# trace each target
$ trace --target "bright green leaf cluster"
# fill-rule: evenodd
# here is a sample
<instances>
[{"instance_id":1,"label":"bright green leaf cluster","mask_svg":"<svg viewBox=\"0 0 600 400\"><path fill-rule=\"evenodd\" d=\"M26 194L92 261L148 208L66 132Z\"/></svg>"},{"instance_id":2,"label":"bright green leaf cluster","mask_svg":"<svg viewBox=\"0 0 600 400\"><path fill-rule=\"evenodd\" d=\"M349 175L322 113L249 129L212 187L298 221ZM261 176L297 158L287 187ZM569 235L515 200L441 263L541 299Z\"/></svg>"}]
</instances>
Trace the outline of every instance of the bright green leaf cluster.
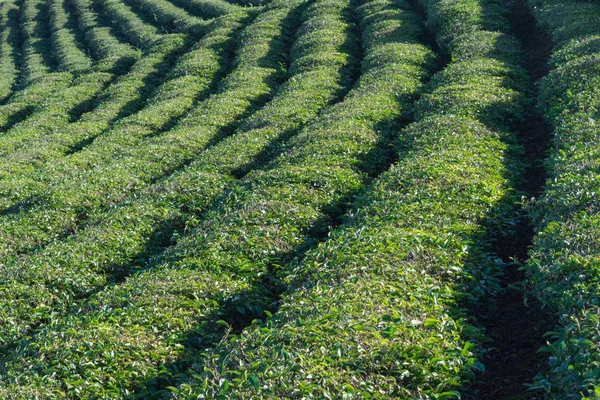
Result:
<instances>
[{"instance_id":1,"label":"bright green leaf cluster","mask_svg":"<svg viewBox=\"0 0 600 400\"><path fill-rule=\"evenodd\" d=\"M600 5L592 2L548 0L544 1L530 0L529 4L541 25L551 36L554 46L550 61L551 71L540 83L539 105L554 130L553 150L547 162L549 174L545 190L533 210L537 233L528 268L532 286L541 300L557 317L560 326L547 334L549 344L545 349L550 355L550 369L545 375L538 377L536 386L547 391L550 399L598 399L600 384L600 301L600 250L598 246L600 229L600 152L597 147L600 135L600 27L597 22L600 18Z\"/></svg>"}]
</instances>

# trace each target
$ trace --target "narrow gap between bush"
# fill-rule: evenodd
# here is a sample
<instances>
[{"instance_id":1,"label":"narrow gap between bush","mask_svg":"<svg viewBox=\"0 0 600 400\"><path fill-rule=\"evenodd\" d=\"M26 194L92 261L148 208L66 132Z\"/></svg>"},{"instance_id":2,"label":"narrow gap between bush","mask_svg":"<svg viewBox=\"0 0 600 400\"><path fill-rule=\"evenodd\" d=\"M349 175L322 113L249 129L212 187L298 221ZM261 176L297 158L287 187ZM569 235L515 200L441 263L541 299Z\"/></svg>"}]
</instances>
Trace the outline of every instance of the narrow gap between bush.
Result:
<instances>
[{"instance_id":1,"label":"narrow gap between bush","mask_svg":"<svg viewBox=\"0 0 600 400\"><path fill-rule=\"evenodd\" d=\"M495 300L494 308L479 318L491 340L483 361L486 369L474 389L478 399L537 399L543 396L538 392L528 391L528 385L532 383L536 375L546 367L546 357L537 351L544 343L543 334L548 331L552 321L535 298L527 296L528 291L525 272L521 268L528 258L528 252L534 236L534 228L525 206L521 205L515 209L518 219L515 236L497 239L494 250L503 261L507 263L500 281L502 289ZM526 204L541 194L547 177L544 162L551 144L551 129L536 107L537 89L532 86L531 101L526 112L526 119L517 129L517 137L524 149L523 160L527 165L523 181L515 188L527 196ZM551 47L551 41L547 34L537 26L535 19L523 0L516 0L510 17L513 33L522 44L524 52L524 68L534 83L548 73L548 63Z\"/></svg>"}]
</instances>

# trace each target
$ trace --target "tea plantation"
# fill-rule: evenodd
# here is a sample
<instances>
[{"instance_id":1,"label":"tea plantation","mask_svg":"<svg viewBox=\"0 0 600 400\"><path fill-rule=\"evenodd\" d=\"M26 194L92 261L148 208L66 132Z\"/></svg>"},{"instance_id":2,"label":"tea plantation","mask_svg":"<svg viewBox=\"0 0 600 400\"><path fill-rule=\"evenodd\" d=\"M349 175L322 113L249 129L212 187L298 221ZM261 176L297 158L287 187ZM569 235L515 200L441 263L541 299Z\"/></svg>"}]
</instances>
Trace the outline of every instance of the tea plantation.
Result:
<instances>
[{"instance_id":1,"label":"tea plantation","mask_svg":"<svg viewBox=\"0 0 600 400\"><path fill-rule=\"evenodd\" d=\"M600 0L0 0L0 399L600 399Z\"/></svg>"}]
</instances>

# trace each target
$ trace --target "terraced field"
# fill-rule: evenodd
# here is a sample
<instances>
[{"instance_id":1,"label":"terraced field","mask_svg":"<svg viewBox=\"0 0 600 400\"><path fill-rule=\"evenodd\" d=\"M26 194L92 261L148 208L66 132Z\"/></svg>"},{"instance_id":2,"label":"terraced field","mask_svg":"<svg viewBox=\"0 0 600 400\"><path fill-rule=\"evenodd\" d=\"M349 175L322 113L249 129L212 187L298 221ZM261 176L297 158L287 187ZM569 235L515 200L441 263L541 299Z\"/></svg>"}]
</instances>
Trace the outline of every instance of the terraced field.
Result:
<instances>
[{"instance_id":1,"label":"terraced field","mask_svg":"<svg viewBox=\"0 0 600 400\"><path fill-rule=\"evenodd\" d=\"M581 0L1 0L0 5L0 399L219 398L230 399L600 399L600 22L600 2Z\"/></svg>"}]
</instances>

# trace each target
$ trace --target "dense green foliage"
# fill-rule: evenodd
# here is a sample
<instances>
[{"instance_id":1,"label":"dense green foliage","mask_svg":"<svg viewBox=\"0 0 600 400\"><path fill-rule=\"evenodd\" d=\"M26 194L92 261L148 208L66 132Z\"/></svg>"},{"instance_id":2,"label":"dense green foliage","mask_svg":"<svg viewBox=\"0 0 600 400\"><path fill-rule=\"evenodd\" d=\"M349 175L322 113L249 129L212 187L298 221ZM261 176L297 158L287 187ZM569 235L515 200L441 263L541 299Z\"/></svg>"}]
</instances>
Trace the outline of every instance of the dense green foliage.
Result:
<instances>
[{"instance_id":1,"label":"dense green foliage","mask_svg":"<svg viewBox=\"0 0 600 400\"><path fill-rule=\"evenodd\" d=\"M95 8L101 10L111 22L111 25L128 41L135 46L142 47L146 46L158 37L157 28L146 23L125 4L117 0L92 0Z\"/></svg>"},{"instance_id":2,"label":"dense green foliage","mask_svg":"<svg viewBox=\"0 0 600 400\"><path fill-rule=\"evenodd\" d=\"M573 1L529 1L542 26L550 33L555 46L551 60L551 72L542 80L539 104L553 128L553 151L547 162L550 176L543 196L537 203L533 211L538 231L528 268L535 292L559 319L560 327L547 335L550 343L546 350L551 353L550 370L545 376L539 378L537 384L548 391L551 398L562 399L583 397L594 399L600 397L600 289L598 277L600 273L600 249L598 245L600 215L598 195L600 191L600 153L598 147L600 128L600 26L597 22L600 17L600 5Z\"/></svg>"},{"instance_id":3,"label":"dense green foliage","mask_svg":"<svg viewBox=\"0 0 600 400\"><path fill-rule=\"evenodd\" d=\"M532 291L556 317L559 327L548 334L549 367L542 366L532 388L551 398L591 399L600 397L598 254L598 116L600 93L600 4L584 0L526 0L536 22L553 38L550 72L536 88L528 75L528 58L515 34L512 0L4 0L0 5L0 398L40 398L220 398L453 399L476 397L490 335L478 320L494 302L508 261L500 259L501 243L519 243L524 215L521 191L527 166L521 141L536 105L554 130L553 149L546 163L550 175L543 195L529 208L537 231L526 267Z\"/></svg>"},{"instance_id":4,"label":"dense green foliage","mask_svg":"<svg viewBox=\"0 0 600 400\"><path fill-rule=\"evenodd\" d=\"M498 266L489 251L490 244L484 224L491 222L494 229L509 228L513 221L500 220L517 199L507 178L521 172L513 153L518 151L508 127L519 118L526 80L518 66L520 59L518 43L512 37L482 30L487 20L479 14L476 2L466 2L474 16L452 34L449 66L433 78L426 93L416 105L416 122L399 132L394 147L399 161L362 191L354 202L343 226L302 258L275 271L290 286L275 316L248 329L243 335L206 350L205 361L199 363L192 383L182 386L177 398L215 397L250 398L257 394L264 398L327 397L366 398L456 398L464 381L473 378L473 369L482 368L477 359L478 328L468 324L468 312L460 306L466 297L475 302L494 292ZM403 43L394 44L385 33L365 28L365 42L375 46L362 65L376 65L374 75L388 83L402 66L397 62L416 50L406 51ZM394 32L420 31L407 4L381 0L364 3L362 10L377 27L399 26ZM193 258L197 265L232 265L239 262L245 245L237 244L235 259L215 260L213 247ZM447 39L447 29L461 24L456 19L437 19L440 42ZM452 15L456 5L427 5L429 13ZM254 222L258 210L273 215L270 202L262 201L262 207L243 217ZM275 232L271 237L282 238L282 219L270 217ZM273 263L271 251L255 252L263 264ZM219 243L200 229L195 238L211 244ZM245 291L230 295L234 304L250 294ZM233 230L214 223L220 236ZM389 61L391 76L377 71ZM254 239L250 244L258 250L265 245ZM246 261L238 268L244 272L253 265ZM247 227L237 235L250 239ZM497 24L502 16L490 16ZM471 46L475 35L479 48Z\"/></svg>"},{"instance_id":5,"label":"dense green foliage","mask_svg":"<svg viewBox=\"0 0 600 400\"><path fill-rule=\"evenodd\" d=\"M18 69L16 63L16 56L18 52L18 37L19 33L18 18L18 8L15 1L7 1L0 4L0 101L5 100L11 93L16 84L18 73Z\"/></svg>"},{"instance_id":6,"label":"dense green foliage","mask_svg":"<svg viewBox=\"0 0 600 400\"><path fill-rule=\"evenodd\" d=\"M57 0L51 3L49 7L49 13L52 32L52 50L54 58L57 60L59 70L78 72L91 68L92 61L81 48L81 43L76 40L73 30L74 27L65 11L63 1Z\"/></svg>"}]
</instances>

